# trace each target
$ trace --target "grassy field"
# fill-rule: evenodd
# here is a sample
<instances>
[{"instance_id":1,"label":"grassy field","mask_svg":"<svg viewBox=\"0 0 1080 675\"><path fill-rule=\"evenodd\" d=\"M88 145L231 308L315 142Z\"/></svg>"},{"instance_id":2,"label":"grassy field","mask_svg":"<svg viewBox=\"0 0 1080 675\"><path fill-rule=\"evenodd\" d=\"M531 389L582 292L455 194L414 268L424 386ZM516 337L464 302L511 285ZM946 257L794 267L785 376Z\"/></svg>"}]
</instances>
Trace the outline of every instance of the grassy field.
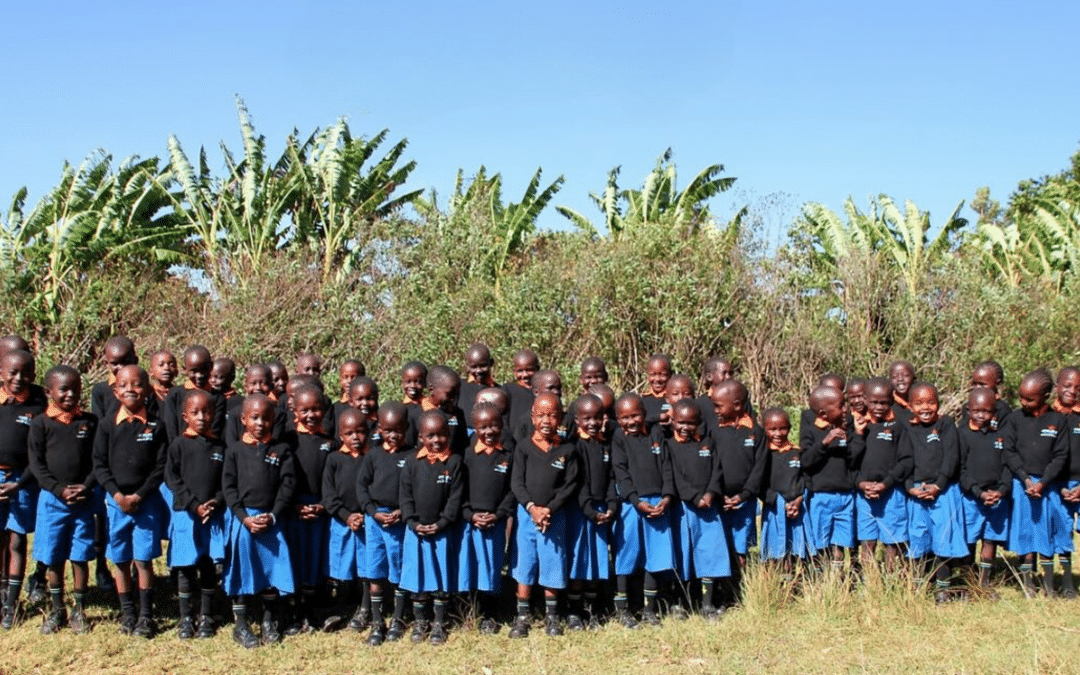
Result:
<instances>
[{"instance_id":1,"label":"grassy field","mask_svg":"<svg viewBox=\"0 0 1080 675\"><path fill-rule=\"evenodd\" d=\"M1000 601L974 600L937 605L905 579L884 579L874 573L861 585L831 575L802 584L799 594L787 591L773 572L756 569L747 579L745 602L713 624L696 617L683 621L667 620L662 627L629 632L614 625L558 638L547 638L538 624L527 640L509 641L505 628L496 636L480 636L469 623L455 627L446 646L412 645L406 641L373 649L364 645L363 636L349 631L287 638L284 644L245 651L232 642L228 623L214 640L180 642L171 631L175 617L161 619L163 633L149 642L117 633L112 600L92 590L89 611L94 630L82 637L65 630L55 636L39 636L40 612L32 614L11 632L0 635L1 673L290 673L384 673L447 672L489 675L528 673L1074 673L1080 621L1076 602L1057 599L1024 600L1015 585L1003 581ZM174 600L161 602L164 611L175 611Z\"/></svg>"}]
</instances>

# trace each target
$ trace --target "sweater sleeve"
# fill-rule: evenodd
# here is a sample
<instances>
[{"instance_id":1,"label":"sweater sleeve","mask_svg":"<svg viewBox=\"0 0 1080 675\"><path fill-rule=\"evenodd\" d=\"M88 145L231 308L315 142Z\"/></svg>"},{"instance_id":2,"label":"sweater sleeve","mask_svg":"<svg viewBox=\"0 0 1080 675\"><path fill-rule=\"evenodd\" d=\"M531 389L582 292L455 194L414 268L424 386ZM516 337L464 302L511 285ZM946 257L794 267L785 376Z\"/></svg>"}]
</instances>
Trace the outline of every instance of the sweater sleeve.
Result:
<instances>
[{"instance_id":1,"label":"sweater sleeve","mask_svg":"<svg viewBox=\"0 0 1080 675\"><path fill-rule=\"evenodd\" d=\"M703 438L703 442L705 442L709 445L711 453L711 472L709 481L707 486L705 492L711 492L715 498L719 498L723 496L723 477L722 464L719 450L716 446L715 441L711 438ZM697 497L698 501L705 496L703 494Z\"/></svg>"},{"instance_id":2,"label":"sweater sleeve","mask_svg":"<svg viewBox=\"0 0 1080 675\"><path fill-rule=\"evenodd\" d=\"M508 490L499 504L496 511L496 515L498 519L504 521L514 515L516 503L515 492L511 489ZM515 453L509 453L509 458L511 477L513 474L514 465L516 461Z\"/></svg>"},{"instance_id":3,"label":"sweater sleeve","mask_svg":"<svg viewBox=\"0 0 1080 675\"><path fill-rule=\"evenodd\" d=\"M39 486L53 494L60 499L65 486L61 485L53 473L48 469L46 461L47 436L44 422L45 416L38 416L33 419L29 429L28 438L28 453L30 470L37 479Z\"/></svg>"},{"instance_id":4,"label":"sweater sleeve","mask_svg":"<svg viewBox=\"0 0 1080 675\"><path fill-rule=\"evenodd\" d=\"M114 495L119 492L119 486L111 471L109 465L110 425L104 424L98 426L95 438L93 455L94 463L94 471L96 479L103 487L109 495Z\"/></svg>"},{"instance_id":5,"label":"sweater sleeve","mask_svg":"<svg viewBox=\"0 0 1080 675\"><path fill-rule=\"evenodd\" d=\"M369 516L374 516L377 510L376 506L370 495L370 486L374 476L374 452L369 452L362 461L361 467L358 473L356 486L355 486L357 497L363 511Z\"/></svg>"},{"instance_id":6,"label":"sweater sleeve","mask_svg":"<svg viewBox=\"0 0 1080 675\"><path fill-rule=\"evenodd\" d=\"M328 460L323 473L322 486L322 505L331 516L344 523L351 514L344 507L340 494L341 487L348 487L338 485L341 462L336 455L331 455Z\"/></svg>"},{"instance_id":7,"label":"sweater sleeve","mask_svg":"<svg viewBox=\"0 0 1080 675\"><path fill-rule=\"evenodd\" d=\"M1005 463L1015 477L1019 479L1022 483L1031 478L1023 466L1023 461L1016 447L1016 443L1017 437L1015 425L1010 421L1011 415L1009 416L1001 430L1004 439L1005 445L1003 452L1003 458Z\"/></svg>"},{"instance_id":8,"label":"sweater sleeve","mask_svg":"<svg viewBox=\"0 0 1080 675\"><path fill-rule=\"evenodd\" d=\"M1042 477L1041 482L1048 483L1055 481L1061 476L1069 460L1069 448L1068 425L1063 423L1058 430L1051 449L1051 456Z\"/></svg>"},{"instance_id":9,"label":"sweater sleeve","mask_svg":"<svg viewBox=\"0 0 1080 675\"><path fill-rule=\"evenodd\" d=\"M177 505L194 516L198 503L184 481L181 470L182 452L180 439L174 439L169 445L166 455L165 482L173 495L173 503L166 506L171 510L175 509Z\"/></svg>"},{"instance_id":10,"label":"sweater sleeve","mask_svg":"<svg viewBox=\"0 0 1080 675\"><path fill-rule=\"evenodd\" d=\"M629 469L629 461L624 440L620 435L616 435L612 444L611 455L613 472L619 493L623 500L632 504L637 501L637 492L633 485Z\"/></svg>"},{"instance_id":11,"label":"sweater sleeve","mask_svg":"<svg viewBox=\"0 0 1080 675\"><path fill-rule=\"evenodd\" d=\"M459 519L465 490L464 480L465 476L459 455L453 455L449 461L450 468L451 485L448 496L436 524L439 531L443 530Z\"/></svg>"},{"instance_id":12,"label":"sweater sleeve","mask_svg":"<svg viewBox=\"0 0 1080 675\"><path fill-rule=\"evenodd\" d=\"M513 494L518 502L523 505L526 505L533 501L529 494L526 484L525 475L525 469L526 461L523 446L519 446L516 450L512 464L511 485Z\"/></svg>"},{"instance_id":13,"label":"sweater sleeve","mask_svg":"<svg viewBox=\"0 0 1080 675\"><path fill-rule=\"evenodd\" d=\"M906 432L901 425L896 425L895 432L898 435L895 441L896 445L896 461L893 467L882 482L887 488L896 485L903 485L904 481L913 473L914 467L914 460L913 455L900 453L900 449L905 441Z\"/></svg>"},{"instance_id":14,"label":"sweater sleeve","mask_svg":"<svg viewBox=\"0 0 1080 675\"><path fill-rule=\"evenodd\" d=\"M238 481L235 446L229 445L226 450L224 457L222 477L222 487L227 507L231 510L234 516L242 522L248 515L240 499Z\"/></svg>"},{"instance_id":15,"label":"sweater sleeve","mask_svg":"<svg viewBox=\"0 0 1080 675\"><path fill-rule=\"evenodd\" d=\"M157 426L153 435L153 442L156 448L154 468L141 485L135 492L140 498L145 499L152 493L158 490L164 479L165 467L169 442L167 435L161 424Z\"/></svg>"},{"instance_id":16,"label":"sweater sleeve","mask_svg":"<svg viewBox=\"0 0 1080 675\"><path fill-rule=\"evenodd\" d=\"M279 475L279 484L272 512L276 521L280 520L291 501L295 490L296 478L296 463L294 455L286 446L282 445L280 454L281 458L281 467Z\"/></svg>"},{"instance_id":17,"label":"sweater sleeve","mask_svg":"<svg viewBox=\"0 0 1080 675\"><path fill-rule=\"evenodd\" d=\"M754 500L760 492L764 474L767 449L767 442L763 430L755 425L754 432L755 440L753 462L746 484L740 494L744 502Z\"/></svg>"},{"instance_id":18,"label":"sweater sleeve","mask_svg":"<svg viewBox=\"0 0 1080 675\"><path fill-rule=\"evenodd\" d=\"M417 512L414 491L415 471L417 460L410 457L401 471L399 479L399 506L401 513L401 520L413 531L420 524Z\"/></svg>"},{"instance_id":19,"label":"sweater sleeve","mask_svg":"<svg viewBox=\"0 0 1080 675\"><path fill-rule=\"evenodd\" d=\"M950 419L942 425L941 437L942 449L942 460L939 472L935 484L943 491L958 478L959 456L958 434L955 426Z\"/></svg>"}]
</instances>

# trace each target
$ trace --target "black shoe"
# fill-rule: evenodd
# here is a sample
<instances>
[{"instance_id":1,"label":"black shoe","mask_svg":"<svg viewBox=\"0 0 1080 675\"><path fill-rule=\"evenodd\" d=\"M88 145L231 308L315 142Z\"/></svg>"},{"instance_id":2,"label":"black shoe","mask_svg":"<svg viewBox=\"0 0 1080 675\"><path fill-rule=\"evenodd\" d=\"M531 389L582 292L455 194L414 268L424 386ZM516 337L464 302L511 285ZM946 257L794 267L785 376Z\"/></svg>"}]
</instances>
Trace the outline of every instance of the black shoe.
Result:
<instances>
[{"instance_id":1,"label":"black shoe","mask_svg":"<svg viewBox=\"0 0 1080 675\"><path fill-rule=\"evenodd\" d=\"M1077 599L1077 592L1075 588L1065 587L1060 593L1060 597L1064 599L1071 600Z\"/></svg>"},{"instance_id":2,"label":"black shoe","mask_svg":"<svg viewBox=\"0 0 1080 675\"><path fill-rule=\"evenodd\" d=\"M559 616L549 615L545 617L545 634L551 637L563 636L563 630Z\"/></svg>"},{"instance_id":3,"label":"black shoe","mask_svg":"<svg viewBox=\"0 0 1080 675\"><path fill-rule=\"evenodd\" d=\"M280 643L282 640L282 635L279 631L276 622L271 620L262 622L261 627L261 640L262 644Z\"/></svg>"},{"instance_id":4,"label":"black shoe","mask_svg":"<svg viewBox=\"0 0 1080 675\"><path fill-rule=\"evenodd\" d=\"M641 623L648 626L656 627L661 625L661 620L654 610L645 610L642 614L642 618Z\"/></svg>"},{"instance_id":5,"label":"black shoe","mask_svg":"<svg viewBox=\"0 0 1080 675\"><path fill-rule=\"evenodd\" d=\"M360 632L367 628L370 623L370 614L362 609L358 608L348 623L348 628L357 632Z\"/></svg>"},{"instance_id":6,"label":"black shoe","mask_svg":"<svg viewBox=\"0 0 1080 675\"><path fill-rule=\"evenodd\" d=\"M632 613L627 610L618 610L615 615L615 619L624 629L637 630L641 628L641 624L636 620Z\"/></svg>"},{"instance_id":7,"label":"black shoe","mask_svg":"<svg viewBox=\"0 0 1080 675\"><path fill-rule=\"evenodd\" d=\"M12 629L15 621L15 608L5 606L0 609L0 628L7 630Z\"/></svg>"},{"instance_id":8,"label":"black shoe","mask_svg":"<svg viewBox=\"0 0 1080 675\"><path fill-rule=\"evenodd\" d=\"M580 616L576 614L569 614L567 617L567 626L570 631L583 631L586 627L584 622Z\"/></svg>"},{"instance_id":9,"label":"black shoe","mask_svg":"<svg viewBox=\"0 0 1080 675\"><path fill-rule=\"evenodd\" d=\"M213 638L216 634L216 629L213 618L208 615L201 615L198 620L196 633L195 636L199 639L206 639Z\"/></svg>"},{"instance_id":10,"label":"black shoe","mask_svg":"<svg viewBox=\"0 0 1080 675\"><path fill-rule=\"evenodd\" d=\"M235 642L246 649L253 649L261 645L259 638L254 635L249 624L246 620L238 620L234 627L232 635Z\"/></svg>"},{"instance_id":11,"label":"black shoe","mask_svg":"<svg viewBox=\"0 0 1080 675\"><path fill-rule=\"evenodd\" d=\"M524 638L528 636L530 628L530 623L527 617L518 615L513 621L508 635L512 639Z\"/></svg>"},{"instance_id":12,"label":"black shoe","mask_svg":"<svg viewBox=\"0 0 1080 675\"><path fill-rule=\"evenodd\" d=\"M66 610L52 610L45 619L40 629L41 634L45 635L57 633L61 628L67 624Z\"/></svg>"},{"instance_id":13,"label":"black shoe","mask_svg":"<svg viewBox=\"0 0 1080 675\"><path fill-rule=\"evenodd\" d=\"M447 640L447 632L444 626L441 622L432 622L429 638L430 645L443 645Z\"/></svg>"},{"instance_id":14,"label":"black shoe","mask_svg":"<svg viewBox=\"0 0 1080 675\"><path fill-rule=\"evenodd\" d=\"M139 617L130 635L147 639L153 638L157 632L157 627L155 621L149 617Z\"/></svg>"},{"instance_id":15,"label":"black shoe","mask_svg":"<svg viewBox=\"0 0 1080 675\"><path fill-rule=\"evenodd\" d=\"M479 629L480 633L484 635L492 635L498 632L499 627L496 621L490 618L485 618L480 622Z\"/></svg>"},{"instance_id":16,"label":"black shoe","mask_svg":"<svg viewBox=\"0 0 1080 675\"><path fill-rule=\"evenodd\" d=\"M181 640L189 640L194 638L195 634L195 626L192 617L188 616L183 616L179 621L176 629L177 637Z\"/></svg>"},{"instance_id":17,"label":"black shoe","mask_svg":"<svg viewBox=\"0 0 1080 675\"><path fill-rule=\"evenodd\" d=\"M120 620L119 633L126 635L132 635L138 620L136 616L132 615L128 615L126 616L122 616Z\"/></svg>"},{"instance_id":18,"label":"black shoe","mask_svg":"<svg viewBox=\"0 0 1080 675\"><path fill-rule=\"evenodd\" d=\"M318 625L320 630L323 632L332 632L339 628L343 620L342 612L332 611L326 613L319 621Z\"/></svg>"},{"instance_id":19,"label":"black shoe","mask_svg":"<svg viewBox=\"0 0 1080 675\"><path fill-rule=\"evenodd\" d=\"M76 608L71 615L69 623L72 630L77 634L85 634L90 632L90 625L83 610L79 608Z\"/></svg>"},{"instance_id":20,"label":"black shoe","mask_svg":"<svg viewBox=\"0 0 1080 675\"><path fill-rule=\"evenodd\" d=\"M386 626L382 623L377 623L373 625L372 630L367 639L367 644L374 647L382 645L386 638Z\"/></svg>"},{"instance_id":21,"label":"black shoe","mask_svg":"<svg viewBox=\"0 0 1080 675\"><path fill-rule=\"evenodd\" d=\"M385 635L385 639L390 642L395 642L400 640L405 635L407 628L404 622L399 619L393 619Z\"/></svg>"},{"instance_id":22,"label":"black shoe","mask_svg":"<svg viewBox=\"0 0 1080 675\"><path fill-rule=\"evenodd\" d=\"M421 642L426 638L429 626L427 621L418 620L414 622L410 637L410 641L413 643L417 643Z\"/></svg>"},{"instance_id":23,"label":"black shoe","mask_svg":"<svg viewBox=\"0 0 1080 675\"><path fill-rule=\"evenodd\" d=\"M302 621L293 621L289 623L283 632L285 636L291 637L301 634L306 634L314 632L314 628L306 618Z\"/></svg>"}]
</instances>

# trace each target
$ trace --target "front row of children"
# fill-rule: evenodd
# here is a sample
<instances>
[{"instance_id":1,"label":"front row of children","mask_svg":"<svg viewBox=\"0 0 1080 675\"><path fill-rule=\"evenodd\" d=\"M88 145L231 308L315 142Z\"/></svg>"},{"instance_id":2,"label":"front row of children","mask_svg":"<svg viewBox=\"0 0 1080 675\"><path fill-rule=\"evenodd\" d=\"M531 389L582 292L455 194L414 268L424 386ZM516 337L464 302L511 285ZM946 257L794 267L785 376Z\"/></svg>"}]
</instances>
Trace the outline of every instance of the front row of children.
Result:
<instances>
[{"instance_id":1,"label":"front row of children","mask_svg":"<svg viewBox=\"0 0 1080 675\"><path fill-rule=\"evenodd\" d=\"M1030 372L1020 384L1020 409L1007 414L993 387L974 386L959 427L940 413L937 391L901 366L897 374L862 382L848 414L842 383L826 380L812 392L796 446L789 441L791 424L784 410L772 407L753 420L745 387L733 379L714 381L706 400L695 399L688 378L668 377L660 421L652 422L644 397L594 386L565 413L559 395L537 388L517 433L507 423L510 397L501 389L480 389L468 420L456 404L462 383L454 369L436 365L427 374L428 397L413 405L393 401L377 407L377 388L365 376L352 380L348 405L333 408L315 380L297 379L286 403L254 390L228 404L235 433L227 433L215 395L195 381L156 399L179 406L174 436L151 410L154 392L147 373L134 364L118 367L111 388L115 398L100 418L80 410L80 373L62 365L45 375L46 410L25 417L28 469L42 489L36 509L18 501L22 491L4 490L7 530L21 517L23 533L35 531L34 557L46 566L51 607L41 631L89 630L83 606L94 545L94 517L103 502L124 634L153 636L153 563L168 538L168 564L177 571L181 638L213 636L212 600L219 583L233 600L234 639L247 648L281 640L283 631L315 629L327 579L335 580L339 598L354 590L361 599L350 627L372 626L368 644L404 638L406 605L412 603L412 641L446 642L448 596L459 592L477 595L483 632L495 632L493 599L499 591L505 555L518 586L511 638L528 635L532 587L543 587L546 633L561 634L560 591L566 590L567 627L580 630L597 618L600 587L615 575L615 619L627 628L640 625L629 605L634 577L643 575L641 622L657 624L664 585L692 582L702 614L714 618L732 598L717 587L738 575L757 539L758 499L762 500L760 555L790 568L795 559L828 558L839 566L857 541L865 564L880 541L887 565L896 565L902 550L934 571L940 600L949 588L950 565L982 540L979 568L985 585L998 543L1021 555L1025 590L1032 590L1031 570L1038 555L1051 593L1055 553L1067 566L1080 482L1070 462L1072 430L1080 428L1080 372L1061 374L1055 406L1048 404L1053 382L1045 371ZM17 348L0 357L0 412L32 399L33 357ZM13 538L9 549L23 554L21 570L11 556L4 615L13 617L26 558ZM73 564L73 611L67 616L62 579L67 560ZM253 365L247 375L267 381L269 370ZM284 621L290 595L295 621ZM1076 594L1066 565L1066 593ZM258 596L261 616L248 615ZM0 440L0 461L10 461Z\"/></svg>"}]
</instances>

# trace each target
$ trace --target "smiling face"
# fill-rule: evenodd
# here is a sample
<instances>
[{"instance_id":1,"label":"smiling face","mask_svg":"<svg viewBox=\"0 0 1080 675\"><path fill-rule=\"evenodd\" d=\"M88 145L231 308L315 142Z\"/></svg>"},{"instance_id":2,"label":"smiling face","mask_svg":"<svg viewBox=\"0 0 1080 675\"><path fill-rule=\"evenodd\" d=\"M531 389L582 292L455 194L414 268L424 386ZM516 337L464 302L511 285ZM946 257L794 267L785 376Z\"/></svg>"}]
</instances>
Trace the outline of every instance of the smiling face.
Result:
<instances>
[{"instance_id":1,"label":"smiling face","mask_svg":"<svg viewBox=\"0 0 1080 675\"><path fill-rule=\"evenodd\" d=\"M1055 387L1056 394L1059 401L1064 405L1071 408L1075 406L1080 398L1080 371L1072 368L1064 368L1059 374Z\"/></svg>"},{"instance_id":2,"label":"smiling face","mask_svg":"<svg viewBox=\"0 0 1080 675\"><path fill-rule=\"evenodd\" d=\"M144 408L149 386L148 377L142 369L134 365L129 365L120 369L116 376L116 381L113 386L113 390L116 397L125 408L132 412L139 412Z\"/></svg>"},{"instance_id":3,"label":"smiling face","mask_svg":"<svg viewBox=\"0 0 1080 675\"><path fill-rule=\"evenodd\" d=\"M713 404L714 411L720 421L727 423L735 422L745 414L745 403L735 393L732 387L728 386L720 386L709 396Z\"/></svg>"},{"instance_id":4,"label":"smiling face","mask_svg":"<svg viewBox=\"0 0 1080 675\"><path fill-rule=\"evenodd\" d=\"M788 441L791 427L790 421L786 415L779 412L775 412L765 416L763 420L763 427L767 440L774 446L779 447L784 445Z\"/></svg>"},{"instance_id":5,"label":"smiling face","mask_svg":"<svg viewBox=\"0 0 1080 675\"><path fill-rule=\"evenodd\" d=\"M456 406L460 393L460 381L456 380L449 380L432 387L430 394L431 402L439 408L447 412L452 412Z\"/></svg>"},{"instance_id":6,"label":"smiling face","mask_svg":"<svg viewBox=\"0 0 1080 675\"><path fill-rule=\"evenodd\" d=\"M969 395L968 404L968 415L970 420L979 428L986 428L990 421L994 418L996 398L992 390L984 387L978 387L973 389Z\"/></svg>"},{"instance_id":7,"label":"smiling face","mask_svg":"<svg viewBox=\"0 0 1080 675\"><path fill-rule=\"evenodd\" d=\"M498 411L492 407L482 407L475 412L473 416L474 430L479 440L489 447L492 447L499 443L503 430L503 423L502 418Z\"/></svg>"},{"instance_id":8,"label":"smiling face","mask_svg":"<svg viewBox=\"0 0 1080 675\"><path fill-rule=\"evenodd\" d=\"M283 364L279 363L273 363L269 365L272 390L278 397L285 395L287 386L289 381L289 375L287 370Z\"/></svg>"},{"instance_id":9,"label":"smiling face","mask_svg":"<svg viewBox=\"0 0 1080 675\"><path fill-rule=\"evenodd\" d=\"M477 383L485 383L489 382L492 374L492 370L494 363L489 351L485 348L474 347L466 355L466 365L467 371L472 380Z\"/></svg>"},{"instance_id":10,"label":"smiling face","mask_svg":"<svg viewBox=\"0 0 1080 675\"><path fill-rule=\"evenodd\" d=\"M209 378L209 381L211 389L218 392L223 392L229 390L232 386L235 379L235 365L231 359L223 358L219 358L214 361Z\"/></svg>"},{"instance_id":11,"label":"smiling face","mask_svg":"<svg viewBox=\"0 0 1080 675\"><path fill-rule=\"evenodd\" d=\"M695 434L701 422L700 410L692 403L676 404L672 410L672 420L673 430L676 435L681 438L692 438Z\"/></svg>"},{"instance_id":12,"label":"smiling face","mask_svg":"<svg viewBox=\"0 0 1080 675\"><path fill-rule=\"evenodd\" d=\"M184 361L185 371L189 380L194 385L198 388L203 389L209 385L209 380L212 367L211 359L209 354L201 351L190 351L184 355Z\"/></svg>"},{"instance_id":13,"label":"smiling face","mask_svg":"<svg viewBox=\"0 0 1080 675\"><path fill-rule=\"evenodd\" d=\"M520 386L531 387L533 375L539 370L539 361L537 356L531 352L518 352L513 359L513 371L515 380Z\"/></svg>"},{"instance_id":14,"label":"smiling face","mask_svg":"<svg viewBox=\"0 0 1080 675\"><path fill-rule=\"evenodd\" d=\"M3 382L4 389L11 395L18 395L28 388L34 379L35 371L33 358L27 353L20 350L13 350L8 352L0 363L0 378Z\"/></svg>"},{"instance_id":15,"label":"smiling face","mask_svg":"<svg viewBox=\"0 0 1080 675\"><path fill-rule=\"evenodd\" d=\"M353 385L350 390L349 405L358 410L363 414L365 418L369 418L377 412L378 407L376 386L374 382L360 381Z\"/></svg>"},{"instance_id":16,"label":"smiling face","mask_svg":"<svg viewBox=\"0 0 1080 675\"><path fill-rule=\"evenodd\" d=\"M325 410L321 395L317 390L304 388L293 397L295 419L309 429L320 429L325 415Z\"/></svg>"},{"instance_id":17,"label":"smiling face","mask_svg":"<svg viewBox=\"0 0 1080 675\"><path fill-rule=\"evenodd\" d=\"M450 435L449 426L445 417L441 414L430 411L423 415L419 423L418 438L421 445L430 453L440 455L449 450L450 444Z\"/></svg>"},{"instance_id":18,"label":"smiling face","mask_svg":"<svg viewBox=\"0 0 1080 675\"><path fill-rule=\"evenodd\" d=\"M922 424L932 424L938 418L939 402L937 393L933 387L929 385L919 385L910 390L909 404L915 419Z\"/></svg>"},{"instance_id":19,"label":"smiling face","mask_svg":"<svg viewBox=\"0 0 1080 675\"><path fill-rule=\"evenodd\" d=\"M893 386L894 392L902 398L907 398L910 388L914 381L915 377L914 371L910 364L903 362L899 362L892 365L889 372L889 378Z\"/></svg>"},{"instance_id":20,"label":"smiling face","mask_svg":"<svg viewBox=\"0 0 1080 675\"><path fill-rule=\"evenodd\" d=\"M608 381L608 374L604 362L597 360L588 360L583 363L580 372L579 381L583 392L587 392L591 386L599 384L606 384Z\"/></svg>"},{"instance_id":21,"label":"smiling face","mask_svg":"<svg viewBox=\"0 0 1080 675\"><path fill-rule=\"evenodd\" d=\"M973 371L971 379L971 387L981 387L988 388L997 393L1000 385L995 369L989 366L984 365L978 367Z\"/></svg>"},{"instance_id":22,"label":"smiling face","mask_svg":"<svg viewBox=\"0 0 1080 675\"><path fill-rule=\"evenodd\" d=\"M260 394L265 395L269 394L273 385L270 369L264 366L252 366L246 370L244 380L244 387L246 395Z\"/></svg>"},{"instance_id":23,"label":"smiling face","mask_svg":"<svg viewBox=\"0 0 1080 675\"><path fill-rule=\"evenodd\" d=\"M60 373L51 378L45 391L50 399L64 412L72 412L78 407L81 394L81 379L77 373Z\"/></svg>"},{"instance_id":24,"label":"smiling face","mask_svg":"<svg viewBox=\"0 0 1080 675\"><path fill-rule=\"evenodd\" d=\"M846 397L848 406L853 410L862 414L867 411L867 405L865 389L865 383L861 381L854 381L848 384L846 391Z\"/></svg>"},{"instance_id":25,"label":"smiling face","mask_svg":"<svg viewBox=\"0 0 1080 675\"><path fill-rule=\"evenodd\" d=\"M542 393L536 397L531 409L531 420L535 429L544 437L550 438L555 436L562 421L563 413L562 406L559 398L552 393Z\"/></svg>"},{"instance_id":26,"label":"smiling face","mask_svg":"<svg viewBox=\"0 0 1080 675\"><path fill-rule=\"evenodd\" d=\"M633 436L641 435L645 429L645 412L643 404L639 398L630 397L626 398L622 398L617 402L615 407L616 421L625 434Z\"/></svg>"},{"instance_id":27,"label":"smiling face","mask_svg":"<svg viewBox=\"0 0 1080 675\"><path fill-rule=\"evenodd\" d=\"M421 367L411 367L404 370L402 374L402 387L403 391L408 398L413 401L418 401L423 397L426 375Z\"/></svg>"},{"instance_id":28,"label":"smiling face","mask_svg":"<svg viewBox=\"0 0 1080 675\"><path fill-rule=\"evenodd\" d=\"M399 449L403 445L408 426L407 414L388 406L380 409L378 420L378 427L379 433L385 445Z\"/></svg>"},{"instance_id":29,"label":"smiling face","mask_svg":"<svg viewBox=\"0 0 1080 675\"><path fill-rule=\"evenodd\" d=\"M339 380L343 392L347 393L349 384L353 380L361 375L360 370L360 364L355 361L346 361L339 367Z\"/></svg>"},{"instance_id":30,"label":"smiling face","mask_svg":"<svg viewBox=\"0 0 1080 675\"><path fill-rule=\"evenodd\" d=\"M182 416L187 426L203 437L208 435L211 430L214 414L213 407L210 396L198 389L189 393L185 399Z\"/></svg>"},{"instance_id":31,"label":"smiling face","mask_svg":"<svg viewBox=\"0 0 1080 675\"><path fill-rule=\"evenodd\" d=\"M603 406L601 400L591 395L580 398L575 408L575 422L578 428L582 430L591 438L598 438L603 430L604 418Z\"/></svg>"},{"instance_id":32,"label":"smiling face","mask_svg":"<svg viewBox=\"0 0 1080 675\"><path fill-rule=\"evenodd\" d=\"M815 402L814 409L816 416L832 426L837 427L843 423L845 414L844 398L840 391L832 388L825 388L821 390Z\"/></svg>"},{"instance_id":33,"label":"smiling face","mask_svg":"<svg viewBox=\"0 0 1080 675\"><path fill-rule=\"evenodd\" d=\"M672 373L670 360L664 357L655 357L647 363L647 379L651 392L656 396L662 396L665 390Z\"/></svg>"},{"instance_id":34,"label":"smiling face","mask_svg":"<svg viewBox=\"0 0 1080 675\"><path fill-rule=\"evenodd\" d=\"M669 405L673 405L680 400L685 399L691 399L695 397L693 382L688 376L682 375L675 375L668 380L665 390L665 400Z\"/></svg>"}]
</instances>

